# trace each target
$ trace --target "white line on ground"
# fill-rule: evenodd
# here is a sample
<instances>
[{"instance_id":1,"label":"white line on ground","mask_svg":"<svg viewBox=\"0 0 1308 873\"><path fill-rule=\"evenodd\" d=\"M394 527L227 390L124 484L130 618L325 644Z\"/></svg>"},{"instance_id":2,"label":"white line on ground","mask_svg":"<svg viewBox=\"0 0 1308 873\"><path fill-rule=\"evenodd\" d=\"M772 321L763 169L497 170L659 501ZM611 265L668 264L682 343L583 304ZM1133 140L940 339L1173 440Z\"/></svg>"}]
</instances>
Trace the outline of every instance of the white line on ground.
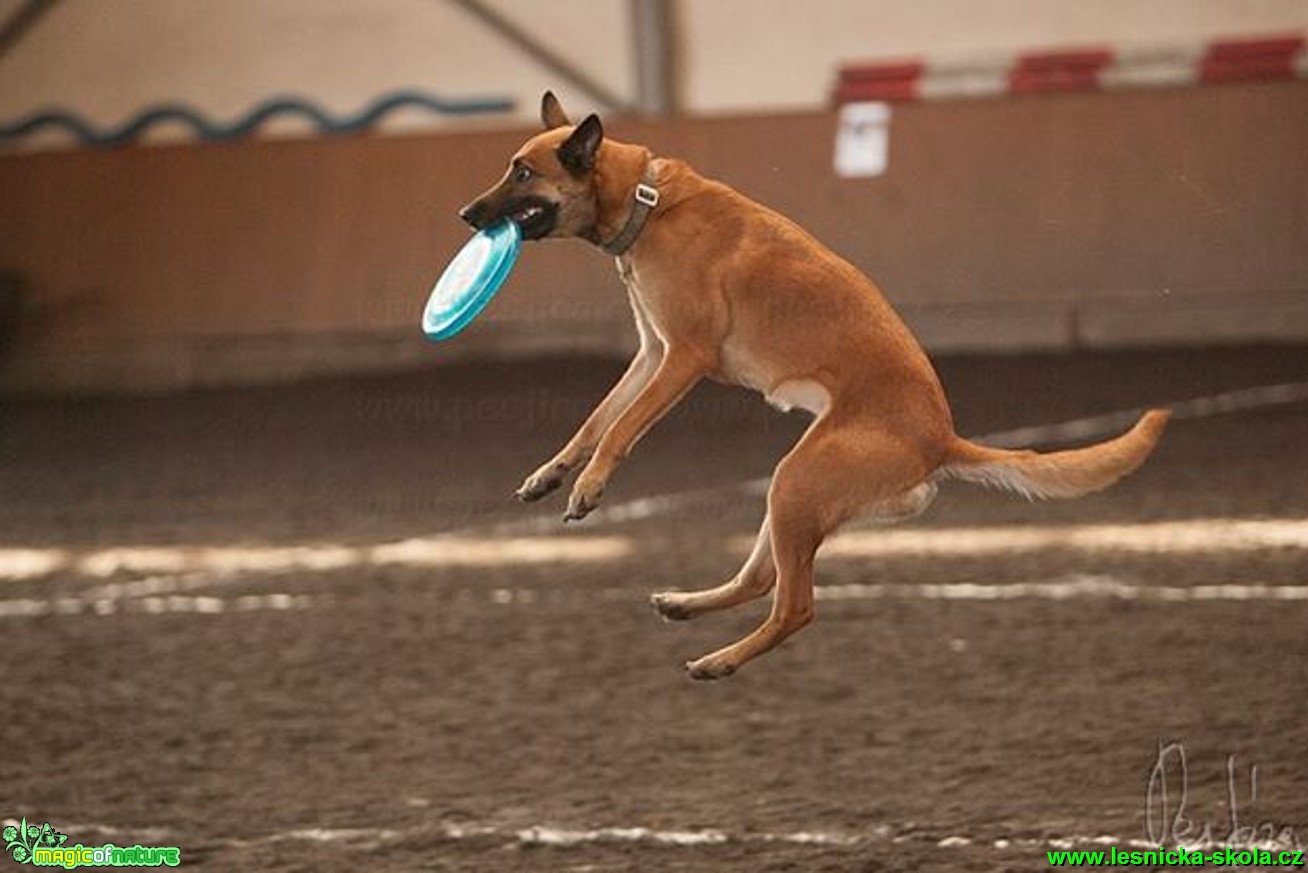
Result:
<instances>
[{"instance_id":1,"label":"white line on ground","mask_svg":"<svg viewBox=\"0 0 1308 873\"><path fill-rule=\"evenodd\" d=\"M1057 601L1078 600L1129 600L1174 603L1226 601L1308 601L1308 585L1210 584L1191 586L1153 586L1128 583L1110 576L1080 575L1052 581L987 584L957 583L907 585L885 584L849 584L816 586L815 598L826 601L877 600L882 599L909 600L999 601L1036 599Z\"/></svg>"},{"instance_id":2,"label":"white line on ground","mask_svg":"<svg viewBox=\"0 0 1308 873\"><path fill-rule=\"evenodd\" d=\"M1057 549L1087 552L1172 553L1203 554L1254 551L1270 549L1308 549L1308 519L1247 520L1243 519L1194 519L1168 522L1050 526L1015 526L856 530L837 534L825 543L820 554L823 559L862 559L879 557L1011 555ZM753 545L753 537L733 540L736 551L747 552Z\"/></svg>"},{"instance_id":3,"label":"white line on ground","mask_svg":"<svg viewBox=\"0 0 1308 873\"><path fill-rule=\"evenodd\" d=\"M365 566L395 565L424 568L515 565L557 562L578 563L615 560L626 556L633 549L631 538L619 536L527 537L505 538L435 536L369 545L309 544L289 546L140 546L107 548L79 554L69 549L0 549L0 580L24 580L58 574L106 578L122 573L252 575L292 572L326 572Z\"/></svg>"},{"instance_id":4,"label":"white line on ground","mask_svg":"<svg viewBox=\"0 0 1308 873\"><path fill-rule=\"evenodd\" d=\"M683 510L705 501L765 496L771 479L766 477L718 486L644 497L599 507L586 520L587 526L624 523ZM1125 431L1142 413L1143 409L1128 409L1056 423L1007 430L971 438L977 442L1002 448L1037 447L1103 438ZM1296 404L1308 401L1308 382L1293 382L1245 388L1158 405L1172 410L1174 419L1198 419L1254 409ZM455 533L503 536L558 530L560 523L558 514L533 516L519 521L466 529Z\"/></svg>"},{"instance_id":5,"label":"white line on ground","mask_svg":"<svg viewBox=\"0 0 1308 873\"><path fill-rule=\"evenodd\" d=\"M352 548L329 546L257 550L248 561L232 550L113 550L112 561L101 551L84 559L93 576L163 567L189 568L188 572L106 582L69 595L0 599L0 618L46 615L112 615L124 612L209 614L304 608L314 601L309 595L257 594L228 598L187 593L292 572L314 574L362 565L401 564L420 567L459 566L510 566L534 562L595 562L620 560L635 553L636 541L626 536L493 540L435 538ZM831 538L820 555L822 561L862 561L891 558L951 558L1027 554L1053 550L1070 550L1093 554L1205 555L1283 550L1308 551L1308 519L1196 519L1154 523L1047 526L1011 526L849 531ZM1068 579L1007 583L903 586L876 584L819 587L817 596L828 600L911 599L987 600L1105 598L1150 601L1299 601L1308 599L1308 585L1266 585L1232 581L1187 587L1139 585L1109 577L1084 575ZM526 604L545 598L630 598L628 590L582 591L553 586L543 590L495 588L481 592L494 605ZM752 546L748 538L735 537L721 543L723 550L743 554ZM331 554L349 552L357 563L304 559L305 554ZM6 569L0 551L0 578Z\"/></svg>"},{"instance_id":6,"label":"white line on ground","mask_svg":"<svg viewBox=\"0 0 1308 873\"><path fill-rule=\"evenodd\" d=\"M66 564L66 553L60 549L14 548L0 549L0 579L18 580L48 576L58 571Z\"/></svg>"},{"instance_id":7,"label":"white line on ground","mask_svg":"<svg viewBox=\"0 0 1308 873\"><path fill-rule=\"evenodd\" d=\"M689 846L726 843L729 839L725 833L715 830L660 831L642 827L610 827L586 830L580 830L536 825L516 832L517 842L527 845L572 846L603 842L643 842L677 846Z\"/></svg>"},{"instance_id":8,"label":"white line on ground","mask_svg":"<svg viewBox=\"0 0 1308 873\"><path fill-rule=\"evenodd\" d=\"M133 842L148 845L166 845L174 833L166 828L156 827L122 828L101 824L86 824L74 822L66 825L68 833L80 836L90 833L108 837L130 837ZM12 819L4 819L0 824L9 825L18 825L19 821Z\"/></svg>"},{"instance_id":9,"label":"white line on ground","mask_svg":"<svg viewBox=\"0 0 1308 873\"><path fill-rule=\"evenodd\" d=\"M817 600L830 603L884 600L987 602L1026 600L1070 601L1113 600L1176 604L1211 602L1308 602L1308 585L1274 585L1253 583L1217 582L1186 586L1141 585L1107 575L1077 574L1048 580L1012 582L915 584L865 583L818 585L814 592ZM209 596L149 595L136 598L78 597L0 599L0 619L44 616L150 614L155 615L187 613L212 615L311 609L328 601L321 595L275 593L225 598ZM628 588L583 589L552 586L545 588L462 588L450 594L453 603L529 607L540 603L585 605L597 599L608 601L631 601L643 595Z\"/></svg>"},{"instance_id":10,"label":"white line on ground","mask_svg":"<svg viewBox=\"0 0 1308 873\"><path fill-rule=\"evenodd\" d=\"M1141 408L1119 411L1052 424L1020 428L980 437L978 441L1000 447L1011 448L1063 443L1100 438L1124 431L1144 412ZM1161 405L1171 410L1174 420L1207 418L1242 411L1308 402L1308 381L1250 387Z\"/></svg>"},{"instance_id":11,"label":"white line on ground","mask_svg":"<svg viewBox=\"0 0 1308 873\"><path fill-rule=\"evenodd\" d=\"M831 831L732 832L713 828L666 830L641 826L614 826L591 828L567 828L541 824L524 827L509 827L473 822L422 823L407 828L381 827L328 828L312 826L251 838L188 839L186 834L163 828L123 828L100 824L69 824L66 831L75 836L89 833L153 844L178 843L185 849L189 842L236 848L290 841L344 844L363 851L400 839L429 839L433 834L451 841L489 840L509 846L549 846L573 848L597 844L639 844L681 847L729 844L782 843L852 847L872 843L930 843L940 848L987 848L999 851L1014 850L1073 849L1080 846L1116 846L1124 848L1155 849L1157 844L1147 840L1109 835L1069 835L1038 838L1022 837L978 838L956 835L938 838L916 829L899 830L885 823L864 829L839 832ZM1234 850L1265 849L1269 851L1303 849L1288 829L1267 840L1220 842L1211 839L1187 844L1186 849L1210 851L1229 844ZM19 821L5 817L0 824L17 825Z\"/></svg>"},{"instance_id":12,"label":"white line on ground","mask_svg":"<svg viewBox=\"0 0 1308 873\"><path fill-rule=\"evenodd\" d=\"M378 843L395 839L403 835L400 831L384 828L373 829L363 828L331 828L313 827L272 835L264 839L268 842L276 842L288 840L296 840L328 843L332 842L359 843Z\"/></svg>"},{"instance_id":13,"label":"white line on ground","mask_svg":"<svg viewBox=\"0 0 1308 873\"><path fill-rule=\"evenodd\" d=\"M261 611L284 611L310 608L322 599L318 596L301 594L270 593L245 595L233 598L223 598L211 596L150 596L125 600L91 597L71 597L0 599L0 618L25 618L50 615L90 615L102 617L128 613L140 613L157 615L185 613L198 614L246 613Z\"/></svg>"},{"instance_id":14,"label":"white line on ground","mask_svg":"<svg viewBox=\"0 0 1308 873\"><path fill-rule=\"evenodd\" d=\"M782 843L852 847L876 843L928 843L943 849L979 848L1000 851L1023 851L1116 845L1123 848L1156 849L1158 844L1141 839L1107 835L1072 835L1037 838L1007 837L981 839L957 835L940 838L915 830L898 831L886 823L858 831L733 832L712 828L666 830L641 826L614 826L591 828L569 828L538 824L523 828L461 822L445 822L435 825L435 834L453 842L483 840L509 846L545 846L572 848L606 844L628 844L686 848L730 844ZM357 849L370 849L400 839L430 839L434 828L430 823L404 828L304 828L251 839L215 840L212 844L236 847L288 841L347 844ZM1298 848L1291 840L1274 840L1265 842L1231 843L1233 849L1281 850ZM1196 842L1186 848L1210 850L1219 847L1217 842Z\"/></svg>"},{"instance_id":15,"label":"white line on ground","mask_svg":"<svg viewBox=\"0 0 1308 873\"><path fill-rule=\"evenodd\" d=\"M1308 585L1275 585L1252 583L1218 582L1186 586L1162 586L1133 583L1110 575L1074 574L1047 580L1011 582L912 584L880 583L819 584L815 589L816 600L828 602L882 600L915 601L972 601L981 602L1027 600L1073 601L1098 600L1122 600L1176 604L1204 602L1308 602ZM629 601L641 595L627 588L610 588L598 590L550 587L544 590L533 588L497 588L474 593L466 589L455 597L462 601L482 602L496 606L531 606L543 601L550 604L580 602L592 600Z\"/></svg>"}]
</instances>

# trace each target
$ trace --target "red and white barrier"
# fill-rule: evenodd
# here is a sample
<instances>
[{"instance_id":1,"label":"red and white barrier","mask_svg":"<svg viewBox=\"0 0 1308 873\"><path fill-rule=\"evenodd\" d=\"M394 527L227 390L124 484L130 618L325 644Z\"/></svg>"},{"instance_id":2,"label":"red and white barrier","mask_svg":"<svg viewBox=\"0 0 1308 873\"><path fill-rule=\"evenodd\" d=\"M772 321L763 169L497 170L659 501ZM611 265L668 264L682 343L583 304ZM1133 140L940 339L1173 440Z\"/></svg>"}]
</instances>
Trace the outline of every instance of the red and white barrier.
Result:
<instances>
[{"instance_id":1,"label":"red and white barrier","mask_svg":"<svg viewBox=\"0 0 1308 873\"><path fill-rule=\"evenodd\" d=\"M844 64L840 69L834 96L837 105L858 102L896 102L1052 92L1109 90L1140 87L1171 87L1239 81L1308 79L1308 41L1303 33L1270 37L1219 40L1204 44L1156 48L1102 47L1025 52L1004 56L907 59Z\"/></svg>"}]
</instances>

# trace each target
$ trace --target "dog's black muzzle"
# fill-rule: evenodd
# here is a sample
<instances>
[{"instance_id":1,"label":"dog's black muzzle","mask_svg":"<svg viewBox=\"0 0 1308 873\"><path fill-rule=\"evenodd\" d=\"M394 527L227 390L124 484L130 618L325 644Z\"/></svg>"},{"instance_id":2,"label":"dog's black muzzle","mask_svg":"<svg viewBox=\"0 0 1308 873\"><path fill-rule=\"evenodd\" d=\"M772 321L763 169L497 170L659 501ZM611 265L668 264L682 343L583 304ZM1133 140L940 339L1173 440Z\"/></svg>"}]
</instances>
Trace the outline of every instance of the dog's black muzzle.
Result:
<instances>
[{"instance_id":1,"label":"dog's black muzzle","mask_svg":"<svg viewBox=\"0 0 1308 873\"><path fill-rule=\"evenodd\" d=\"M477 230L496 224L505 218L512 219L519 227L524 240L536 240L547 236L555 227L558 215L558 205L544 198L532 196L512 201L499 208L495 208L485 199L480 199L469 204L459 211L459 217Z\"/></svg>"},{"instance_id":2,"label":"dog's black muzzle","mask_svg":"<svg viewBox=\"0 0 1308 873\"><path fill-rule=\"evenodd\" d=\"M489 211L485 201L479 200L466 205L460 210L458 214L461 219L477 230L483 229L487 224L485 217Z\"/></svg>"}]
</instances>

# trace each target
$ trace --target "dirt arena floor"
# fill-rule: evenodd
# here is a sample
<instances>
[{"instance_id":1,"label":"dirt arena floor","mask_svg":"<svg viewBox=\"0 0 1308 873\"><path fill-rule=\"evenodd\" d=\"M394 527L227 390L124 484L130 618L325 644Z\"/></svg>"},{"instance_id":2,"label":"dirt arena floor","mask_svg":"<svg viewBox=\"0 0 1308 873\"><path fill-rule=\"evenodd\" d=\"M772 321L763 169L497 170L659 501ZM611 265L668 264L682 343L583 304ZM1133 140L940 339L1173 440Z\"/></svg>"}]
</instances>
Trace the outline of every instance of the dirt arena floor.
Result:
<instances>
[{"instance_id":1,"label":"dirt arena floor","mask_svg":"<svg viewBox=\"0 0 1308 873\"><path fill-rule=\"evenodd\" d=\"M688 623L661 622L646 603L651 591L714 585L733 574L761 517L762 501L744 482L765 476L806 424L741 391L705 385L649 435L611 483L603 511L579 525L561 526L563 495L527 507L509 499L522 477L551 454L621 370L616 361L572 360L443 368L420 374L134 399L10 399L0 411L0 818L49 822L75 842L180 846L183 866L215 871L979 871L1048 869L1046 850L1137 845L1184 835L1248 843L1270 834L1308 845L1308 351L1291 347L940 359L961 433L983 435L1194 398L1225 398L1187 406L1146 468L1113 490L1075 503L1037 504L963 484L947 484L926 516L894 528L857 527L819 559L818 620L781 649L718 684L688 681L680 665L747 632L763 615L763 603Z\"/></svg>"}]
</instances>

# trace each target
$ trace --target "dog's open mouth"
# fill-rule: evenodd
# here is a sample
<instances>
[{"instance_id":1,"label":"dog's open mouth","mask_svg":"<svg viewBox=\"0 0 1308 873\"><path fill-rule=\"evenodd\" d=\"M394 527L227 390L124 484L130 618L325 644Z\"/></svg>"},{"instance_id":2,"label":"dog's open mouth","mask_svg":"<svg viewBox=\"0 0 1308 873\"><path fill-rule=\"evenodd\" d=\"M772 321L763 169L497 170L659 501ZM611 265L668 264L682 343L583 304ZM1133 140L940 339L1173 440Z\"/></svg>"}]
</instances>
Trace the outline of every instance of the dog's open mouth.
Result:
<instances>
[{"instance_id":1,"label":"dog's open mouth","mask_svg":"<svg viewBox=\"0 0 1308 873\"><path fill-rule=\"evenodd\" d=\"M524 239L530 240L539 239L547 235L554 227L557 216L557 205L540 198L531 198L516 205L509 213L509 218L519 226Z\"/></svg>"},{"instance_id":2,"label":"dog's open mouth","mask_svg":"<svg viewBox=\"0 0 1308 873\"><path fill-rule=\"evenodd\" d=\"M544 214L544 207L537 205L529 205L518 210L511 216L513 220L520 224L524 224L538 218Z\"/></svg>"}]
</instances>

